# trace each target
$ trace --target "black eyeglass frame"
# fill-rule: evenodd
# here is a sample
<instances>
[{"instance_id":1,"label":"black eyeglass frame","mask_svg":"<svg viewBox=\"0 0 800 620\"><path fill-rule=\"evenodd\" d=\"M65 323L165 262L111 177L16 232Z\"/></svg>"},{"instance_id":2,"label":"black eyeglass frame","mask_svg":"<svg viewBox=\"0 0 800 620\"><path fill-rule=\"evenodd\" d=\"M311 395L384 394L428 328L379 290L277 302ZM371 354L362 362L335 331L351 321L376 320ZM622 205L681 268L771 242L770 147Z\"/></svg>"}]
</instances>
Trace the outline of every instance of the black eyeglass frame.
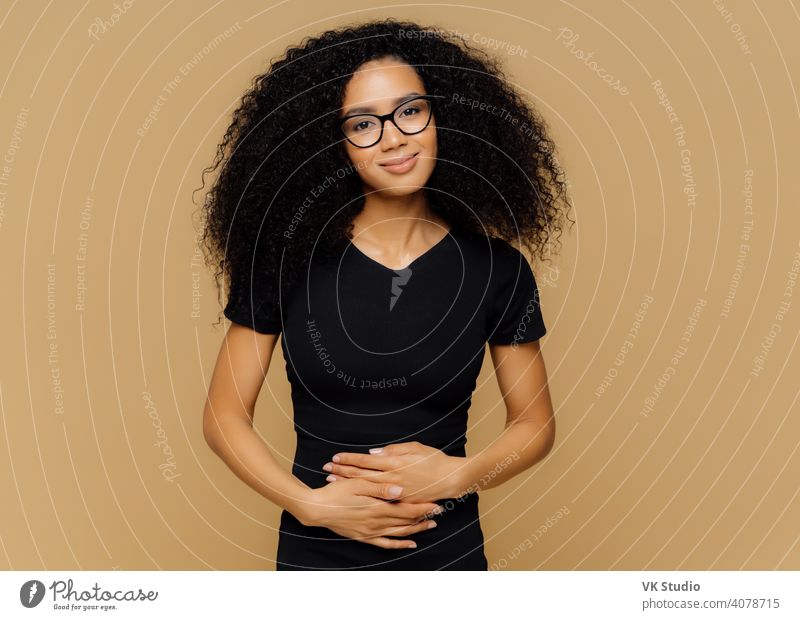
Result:
<instances>
[{"instance_id":1,"label":"black eyeglass frame","mask_svg":"<svg viewBox=\"0 0 800 620\"><path fill-rule=\"evenodd\" d=\"M340 119L339 124L340 129L345 138L351 144L358 148L370 148L381 141L384 130L385 122L390 119L397 129L405 135L415 135L427 129L433 116L435 95L419 95L411 98L401 103L393 110L389 113L382 115L363 113L349 115ZM425 125L417 131L408 132L399 127L394 120L395 113L401 108L419 99L427 100L430 105L429 115ZM347 135L344 129L344 124L348 119L365 116L376 118L380 123L380 132L378 138L371 144L362 146L354 143Z\"/></svg>"}]
</instances>

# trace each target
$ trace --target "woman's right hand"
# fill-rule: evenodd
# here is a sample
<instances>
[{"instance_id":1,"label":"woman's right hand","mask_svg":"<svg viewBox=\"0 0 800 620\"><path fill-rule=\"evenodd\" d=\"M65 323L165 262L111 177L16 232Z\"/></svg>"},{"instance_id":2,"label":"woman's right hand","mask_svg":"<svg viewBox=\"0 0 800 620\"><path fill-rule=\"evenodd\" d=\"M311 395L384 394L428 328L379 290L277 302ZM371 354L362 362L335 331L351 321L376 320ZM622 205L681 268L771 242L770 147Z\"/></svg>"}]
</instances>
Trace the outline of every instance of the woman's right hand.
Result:
<instances>
[{"instance_id":1,"label":"woman's right hand","mask_svg":"<svg viewBox=\"0 0 800 620\"><path fill-rule=\"evenodd\" d=\"M305 516L301 521L304 525L325 527L342 536L384 548L414 548L417 544L411 540L392 539L387 536L408 536L436 526L436 521L426 518L441 511L441 507L435 503L389 502L397 497L388 492L393 485L386 483L377 483L363 479L352 479L342 478L316 489L312 490L306 503Z\"/></svg>"}]
</instances>

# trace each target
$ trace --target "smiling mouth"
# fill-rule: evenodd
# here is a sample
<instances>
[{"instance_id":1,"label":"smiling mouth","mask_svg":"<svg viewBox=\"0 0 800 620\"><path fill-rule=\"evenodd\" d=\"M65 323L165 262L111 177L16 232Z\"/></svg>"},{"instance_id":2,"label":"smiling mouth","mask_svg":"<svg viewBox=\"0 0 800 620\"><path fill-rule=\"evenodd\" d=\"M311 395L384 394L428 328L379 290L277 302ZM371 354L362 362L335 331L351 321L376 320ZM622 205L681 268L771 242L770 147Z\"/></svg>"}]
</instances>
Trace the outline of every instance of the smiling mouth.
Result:
<instances>
[{"instance_id":1,"label":"smiling mouth","mask_svg":"<svg viewBox=\"0 0 800 620\"><path fill-rule=\"evenodd\" d=\"M391 159L381 163L379 165L387 167L391 167L400 166L405 163L416 157L420 153L415 153L415 154L403 157Z\"/></svg>"}]
</instances>

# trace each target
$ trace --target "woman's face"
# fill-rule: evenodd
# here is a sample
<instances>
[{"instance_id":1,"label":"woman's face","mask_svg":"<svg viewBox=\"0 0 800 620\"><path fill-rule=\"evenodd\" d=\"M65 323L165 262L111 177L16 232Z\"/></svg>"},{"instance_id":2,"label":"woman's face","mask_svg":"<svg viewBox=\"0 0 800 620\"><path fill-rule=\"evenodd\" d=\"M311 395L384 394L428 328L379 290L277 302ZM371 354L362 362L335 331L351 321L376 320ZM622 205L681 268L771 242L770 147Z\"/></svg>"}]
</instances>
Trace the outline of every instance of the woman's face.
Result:
<instances>
[{"instance_id":1,"label":"woman's face","mask_svg":"<svg viewBox=\"0 0 800 620\"><path fill-rule=\"evenodd\" d=\"M356 168L367 192L378 191L384 195L397 196L408 195L425 186L434 169L437 155L436 127L432 113L428 126L419 133L407 135L400 131L392 120L385 121L380 141L371 146L360 148L344 140L346 151L352 163ZM393 58L382 58L365 63L356 71L346 87L340 118L360 113L381 115L391 113L399 105L412 100L415 96L427 94L421 78L411 66ZM401 107L395 115L405 117L406 129L414 129L414 120L422 114L427 114L422 106L410 104L408 109ZM356 123L347 122L353 132L380 132L379 123L375 125L374 119L356 124L360 119L355 119Z\"/></svg>"}]
</instances>

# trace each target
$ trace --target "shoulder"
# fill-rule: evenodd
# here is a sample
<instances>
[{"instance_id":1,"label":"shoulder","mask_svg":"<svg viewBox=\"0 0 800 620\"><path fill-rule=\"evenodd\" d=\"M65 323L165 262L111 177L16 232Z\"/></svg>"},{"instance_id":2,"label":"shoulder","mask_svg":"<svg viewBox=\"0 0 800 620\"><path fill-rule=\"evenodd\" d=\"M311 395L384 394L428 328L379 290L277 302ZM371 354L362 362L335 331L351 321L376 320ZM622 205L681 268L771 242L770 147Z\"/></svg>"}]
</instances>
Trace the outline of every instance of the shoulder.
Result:
<instances>
[{"instance_id":1,"label":"shoulder","mask_svg":"<svg viewBox=\"0 0 800 620\"><path fill-rule=\"evenodd\" d=\"M454 233L458 235L459 239L469 244L481 247L487 252L495 251L508 254L512 254L519 251L510 242L501 237L472 231L465 229L455 229Z\"/></svg>"},{"instance_id":2,"label":"shoulder","mask_svg":"<svg viewBox=\"0 0 800 620\"><path fill-rule=\"evenodd\" d=\"M492 252L502 259L509 261L514 261L522 259L524 260L524 257L520 251L510 243L504 239L499 237L490 237L490 242L492 246Z\"/></svg>"},{"instance_id":3,"label":"shoulder","mask_svg":"<svg viewBox=\"0 0 800 620\"><path fill-rule=\"evenodd\" d=\"M488 237L486 253L490 255L492 267L492 271L501 279L514 278L518 277L520 271L526 271L530 270L530 266L526 258L521 251L505 239L498 237Z\"/></svg>"},{"instance_id":4,"label":"shoulder","mask_svg":"<svg viewBox=\"0 0 800 620\"><path fill-rule=\"evenodd\" d=\"M521 295L538 298L538 287L532 266L522 251L504 239L493 236L490 241L492 256L490 283L491 289L495 300L503 300Z\"/></svg>"},{"instance_id":5,"label":"shoulder","mask_svg":"<svg viewBox=\"0 0 800 620\"><path fill-rule=\"evenodd\" d=\"M479 272L486 272L491 281L495 282L518 279L521 273L531 271L531 267L527 259L520 250L506 240L500 237L479 234L468 231L458 231L458 244L468 268L475 269Z\"/></svg>"},{"instance_id":6,"label":"shoulder","mask_svg":"<svg viewBox=\"0 0 800 620\"><path fill-rule=\"evenodd\" d=\"M499 237L478 234L470 231L457 231L459 243L472 252L485 259L489 259L511 261L518 259L522 255L516 248L503 238Z\"/></svg>"}]
</instances>

